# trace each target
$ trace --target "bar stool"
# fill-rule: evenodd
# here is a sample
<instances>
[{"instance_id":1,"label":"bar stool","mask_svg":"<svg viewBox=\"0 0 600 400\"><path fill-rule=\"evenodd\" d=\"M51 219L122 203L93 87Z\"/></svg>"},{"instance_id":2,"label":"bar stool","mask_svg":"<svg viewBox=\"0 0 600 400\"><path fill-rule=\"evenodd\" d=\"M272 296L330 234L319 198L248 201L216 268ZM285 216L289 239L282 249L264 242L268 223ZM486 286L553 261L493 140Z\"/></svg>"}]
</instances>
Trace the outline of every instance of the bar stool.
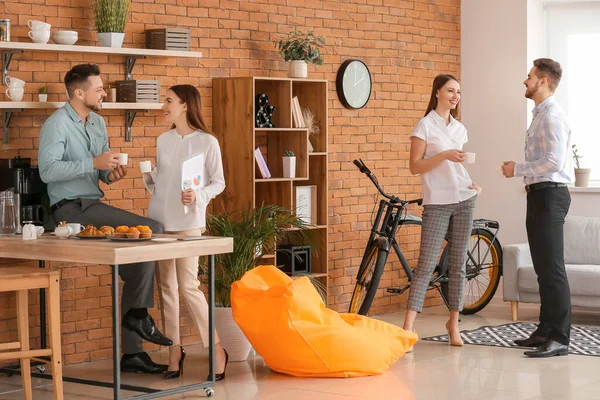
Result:
<instances>
[{"instance_id":1,"label":"bar stool","mask_svg":"<svg viewBox=\"0 0 600 400\"><path fill-rule=\"evenodd\" d=\"M17 319L19 341L0 344L0 360L20 359L23 390L26 400L32 400L32 389L30 360L44 361L37 358L50 355L51 359L54 391L54 400L63 400L60 322L60 276L58 271L47 271L43 269L28 267L9 267L0 269L0 292L16 291ZM49 349L30 350L29 343L28 298L28 289L48 289L49 336Z\"/></svg>"}]
</instances>

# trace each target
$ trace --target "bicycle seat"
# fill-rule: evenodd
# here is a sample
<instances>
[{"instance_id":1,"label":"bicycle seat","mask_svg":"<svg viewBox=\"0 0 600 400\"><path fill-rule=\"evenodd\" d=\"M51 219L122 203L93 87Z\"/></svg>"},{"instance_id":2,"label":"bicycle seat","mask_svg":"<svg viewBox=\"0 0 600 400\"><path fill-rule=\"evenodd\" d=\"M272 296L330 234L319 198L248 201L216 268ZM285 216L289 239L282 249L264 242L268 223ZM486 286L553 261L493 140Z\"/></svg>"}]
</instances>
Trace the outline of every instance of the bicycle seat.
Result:
<instances>
[{"instance_id":1,"label":"bicycle seat","mask_svg":"<svg viewBox=\"0 0 600 400\"><path fill-rule=\"evenodd\" d=\"M404 225L412 225L410 224L417 225L421 225L422 223L422 218L418 216L410 214L405 214L403 213L400 220L400 223Z\"/></svg>"}]
</instances>

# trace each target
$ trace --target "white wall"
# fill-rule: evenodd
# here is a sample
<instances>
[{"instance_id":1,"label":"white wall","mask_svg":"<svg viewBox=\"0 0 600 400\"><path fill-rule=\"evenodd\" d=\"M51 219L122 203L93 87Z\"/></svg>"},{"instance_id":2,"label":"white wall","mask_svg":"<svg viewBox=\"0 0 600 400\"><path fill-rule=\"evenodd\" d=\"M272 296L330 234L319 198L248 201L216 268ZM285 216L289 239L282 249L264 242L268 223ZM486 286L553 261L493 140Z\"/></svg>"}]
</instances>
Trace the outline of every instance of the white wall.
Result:
<instances>
[{"instance_id":1,"label":"white wall","mask_svg":"<svg viewBox=\"0 0 600 400\"><path fill-rule=\"evenodd\" d=\"M461 58L462 120L469 133L469 143L465 146L465 150L477 152L476 163L467 166L473 180L482 186L483 192L479 198L475 217L497 219L501 226L499 239L503 245L526 241L525 226L525 195L523 181L517 178L505 179L498 170L503 160L523 161L524 135L527 128L527 101L524 96L524 82L529 68L528 51L527 0L461 0Z\"/></svg>"}]
</instances>

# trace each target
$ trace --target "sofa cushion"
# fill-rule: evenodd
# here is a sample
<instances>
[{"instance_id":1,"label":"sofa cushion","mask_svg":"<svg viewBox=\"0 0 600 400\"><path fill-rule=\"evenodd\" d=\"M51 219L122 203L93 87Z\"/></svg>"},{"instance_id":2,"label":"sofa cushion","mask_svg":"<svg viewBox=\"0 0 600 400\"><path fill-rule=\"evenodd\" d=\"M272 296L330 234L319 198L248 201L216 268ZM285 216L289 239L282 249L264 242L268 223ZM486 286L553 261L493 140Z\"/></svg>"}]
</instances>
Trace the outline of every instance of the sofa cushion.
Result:
<instances>
[{"instance_id":1,"label":"sofa cushion","mask_svg":"<svg viewBox=\"0 0 600 400\"><path fill-rule=\"evenodd\" d=\"M596 296L600 295L600 265L579 265L567 264L566 267L568 280L572 296ZM521 266L518 270L518 285L519 291L533 293L538 293L539 289L537 281L537 276L532 266Z\"/></svg>"},{"instance_id":2,"label":"sofa cushion","mask_svg":"<svg viewBox=\"0 0 600 400\"><path fill-rule=\"evenodd\" d=\"M595 264L600 265L600 218L592 218L573 216L569 216L565 219L564 230L564 249L565 263L570 264Z\"/></svg>"}]
</instances>

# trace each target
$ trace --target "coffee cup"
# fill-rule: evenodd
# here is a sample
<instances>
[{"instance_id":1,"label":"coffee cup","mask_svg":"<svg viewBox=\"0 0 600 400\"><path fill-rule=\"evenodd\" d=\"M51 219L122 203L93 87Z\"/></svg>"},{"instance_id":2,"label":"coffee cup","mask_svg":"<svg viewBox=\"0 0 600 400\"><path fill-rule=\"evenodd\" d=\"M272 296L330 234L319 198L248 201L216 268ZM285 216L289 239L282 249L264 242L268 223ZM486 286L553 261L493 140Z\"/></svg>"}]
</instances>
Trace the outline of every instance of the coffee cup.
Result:
<instances>
[{"instance_id":1,"label":"coffee cup","mask_svg":"<svg viewBox=\"0 0 600 400\"><path fill-rule=\"evenodd\" d=\"M22 101L24 94L24 88L15 87L11 87L7 89L6 89L5 93L8 98L12 101L13 101L17 102Z\"/></svg>"},{"instance_id":2,"label":"coffee cup","mask_svg":"<svg viewBox=\"0 0 600 400\"><path fill-rule=\"evenodd\" d=\"M20 79L8 76L5 78L5 82L7 86L12 87L18 87L22 88L25 86L26 82Z\"/></svg>"},{"instance_id":3,"label":"coffee cup","mask_svg":"<svg viewBox=\"0 0 600 400\"><path fill-rule=\"evenodd\" d=\"M50 30L32 30L28 32L28 36L36 43L44 44L48 42L50 38Z\"/></svg>"},{"instance_id":4,"label":"coffee cup","mask_svg":"<svg viewBox=\"0 0 600 400\"><path fill-rule=\"evenodd\" d=\"M465 162L470 164L475 162L476 154L476 153L471 152L467 152L465 153L464 162Z\"/></svg>"},{"instance_id":5,"label":"coffee cup","mask_svg":"<svg viewBox=\"0 0 600 400\"><path fill-rule=\"evenodd\" d=\"M119 153L119 165L126 166L128 163L128 154L126 153Z\"/></svg>"},{"instance_id":6,"label":"coffee cup","mask_svg":"<svg viewBox=\"0 0 600 400\"><path fill-rule=\"evenodd\" d=\"M51 27L51 25L42 21L36 20L28 20L27 24L29 28L36 31L41 30L50 31Z\"/></svg>"},{"instance_id":7,"label":"coffee cup","mask_svg":"<svg viewBox=\"0 0 600 400\"><path fill-rule=\"evenodd\" d=\"M81 232L84 228L80 223L67 223L67 225L72 231L71 235L76 235Z\"/></svg>"},{"instance_id":8,"label":"coffee cup","mask_svg":"<svg viewBox=\"0 0 600 400\"><path fill-rule=\"evenodd\" d=\"M151 161L143 161L139 163L141 172L144 173L150 173L152 169Z\"/></svg>"}]
</instances>

